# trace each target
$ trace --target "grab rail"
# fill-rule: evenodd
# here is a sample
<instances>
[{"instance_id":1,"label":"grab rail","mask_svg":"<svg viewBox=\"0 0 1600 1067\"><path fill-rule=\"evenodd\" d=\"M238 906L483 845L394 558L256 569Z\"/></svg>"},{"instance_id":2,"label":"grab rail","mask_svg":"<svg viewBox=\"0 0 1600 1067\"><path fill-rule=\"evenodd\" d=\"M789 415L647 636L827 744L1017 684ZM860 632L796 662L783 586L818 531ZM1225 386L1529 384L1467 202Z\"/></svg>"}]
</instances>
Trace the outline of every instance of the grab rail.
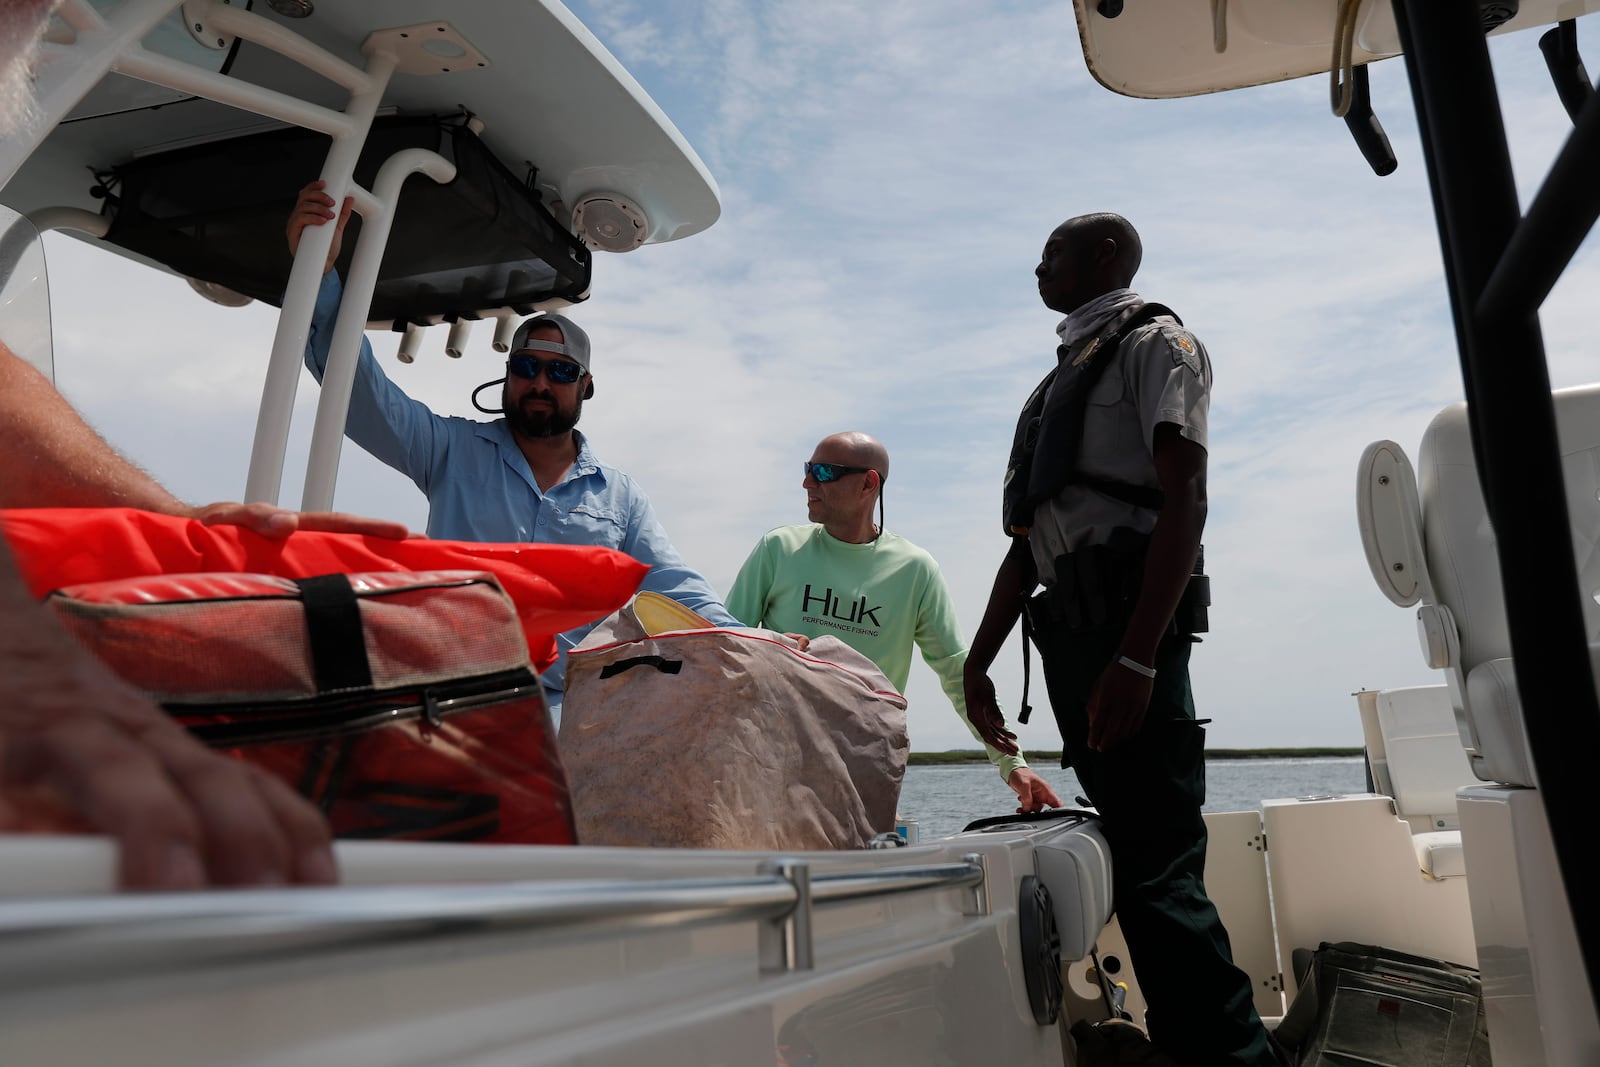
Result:
<instances>
[{"instance_id":1,"label":"grab rail","mask_svg":"<svg viewBox=\"0 0 1600 1067\"><path fill-rule=\"evenodd\" d=\"M944 888L975 887L983 883L985 871L980 857L974 853L961 863L830 874L812 877L812 898L819 903L848 903L882 896Z\"/></svg>"},{"instance_id":2,"label":"grab rail","mask_svg":"<svg viewBox=\"0 0 1600 1067\"><path fill-rule=\"evenodd\" d=\"M766 973L810 968L810 910L815 906L942 889L971 888L976 892L965 914L986 912L984 858L970 853L962 862L810 876L806 862L775 860L755 876L639 882L608 880L284 890L243 890L202 894L139 895L16 901L0 904L0 991L31 989L89 979L143 976L457 937L594 929L629 930L760 920L762 968Z\"/></svg>"}]
</instances>

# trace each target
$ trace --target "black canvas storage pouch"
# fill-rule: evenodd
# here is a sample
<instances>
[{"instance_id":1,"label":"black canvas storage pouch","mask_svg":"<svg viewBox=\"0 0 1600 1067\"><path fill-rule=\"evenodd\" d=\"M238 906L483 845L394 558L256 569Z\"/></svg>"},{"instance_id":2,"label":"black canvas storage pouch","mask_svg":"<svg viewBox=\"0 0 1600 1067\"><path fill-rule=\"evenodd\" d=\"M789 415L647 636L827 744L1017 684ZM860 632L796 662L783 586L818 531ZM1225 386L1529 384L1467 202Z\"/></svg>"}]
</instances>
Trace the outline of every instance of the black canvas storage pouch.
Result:
<instances>
[{"instance_id":1,"label":"black canvas storage pouch","mask_svg":"<svg viewBox=\"0 0 1600 1067\"><path fill-rule=\"evenodd\" d=\"M456 179L442 185L420 174L409 177L403 186L367 321L387 327L410 320L422 324L449 316L473 318L483 311L508 306L528 315L536 303L553 298L580 301L590 285L591 253L542 203L537 192L504 165L461 120L426 117L387 117L376 120L353 173L356 182L370 189L382 164L401 149L432 149L456 165ZM141 157L97 177L108 190L105 211L111 219L107 240L189 277L212 282L273 305L280 305L291 264L283 229L300 189L319 175L332 140L325 135L299 128L219 140ZM361 221L353 214L336 267L347 277Z\"/></svg>"},{"instance_id":2,"label":"black canvas storage pouch","mask_svg":"<svg viewBox=\"0 0 1600 1067\"><path fill-rule=\"evenodd\" d=\"M1355 942L1324 943L1314 953L1302 948L1294 952L1295 970L1301 976L1298 994L1274 1035L1292 1053L1297 1067L1489 1067L1491 1061L1481 983L1476 969Z\"/></svg>"}]
</instances>

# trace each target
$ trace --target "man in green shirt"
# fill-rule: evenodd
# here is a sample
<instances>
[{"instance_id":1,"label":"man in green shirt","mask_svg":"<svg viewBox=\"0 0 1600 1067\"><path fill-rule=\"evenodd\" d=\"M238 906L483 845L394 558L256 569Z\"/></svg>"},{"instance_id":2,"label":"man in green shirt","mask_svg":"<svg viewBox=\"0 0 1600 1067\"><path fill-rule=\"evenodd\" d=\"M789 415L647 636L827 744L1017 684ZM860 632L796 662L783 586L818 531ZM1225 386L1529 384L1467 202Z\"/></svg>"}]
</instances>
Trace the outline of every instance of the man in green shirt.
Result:
<instances>
[{"instance_id":1,"label":"man in green shirt","mask_svg":"<svg viewBox=\"0 0 1600 1067\"><path fill-rule=\"evenodd\" d=\"M901 692L909 676L913 642L936 674L964 725L978 738L966 715L963 680L967 651L940 568L927 552L872 521L889 468L887 451L879 441L863 432L845 432L823 439L804 468L810 524L780 527L764 535L742 567L726 603L732 615L749 625L805 636L834 635L872 660ZM1030 770L1015 743L1002 750L985 744L989 758L1018 797L1021 811L1035 811L1062 803L1047 783Z\"/></svg>"}]
</instances>

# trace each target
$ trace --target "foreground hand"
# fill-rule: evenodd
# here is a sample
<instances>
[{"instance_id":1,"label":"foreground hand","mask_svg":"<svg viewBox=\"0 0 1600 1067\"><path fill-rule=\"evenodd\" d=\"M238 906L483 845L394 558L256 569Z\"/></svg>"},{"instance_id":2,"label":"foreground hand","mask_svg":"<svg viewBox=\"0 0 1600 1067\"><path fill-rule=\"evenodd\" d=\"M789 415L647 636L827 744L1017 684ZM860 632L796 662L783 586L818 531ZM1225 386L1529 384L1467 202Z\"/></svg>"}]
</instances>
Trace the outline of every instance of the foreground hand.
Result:
<instances>
[{"instance_id":1,"label":"foreground hand","mask_svg":"<svg viewBox=\"0 0 1600 1067\"><path fill-rule=\"evenodd\" d=\"M1005 728L1005 719L998 706L994 686L987 674L971 669L964 672L964 684L966 711L969 720L985 743L1006 754L1013 755L1019 751L1015 734Z\"/></svg>"},{"instance_id":2,"label":"foreground hand","mask_svg":"<svg viewBox=\"0 0 1600 1067\"><path fill-rule=\"evenodd\" d=\"M320 814L279 780L251 766L209 751L149 700L117 678L39 612L36 619L8 619L8 623L32 623L31 636L0 650L0 832L103 831L119 844L119 884L128 889L177 890L217 885L329 884L338 879L327 826Z\"/></svg>"},{"instance_id":3,"label":"foreground hand","mask_svg":"<svg viewBox=\"0 0 1600 1067\"><path fill-rule=\"evenodd\" d=\"M804 652L809 648L810 640L808 636L801 634L784 632L783 636L792 640L795 642L799 651Z\"/></svg>"},{"instance_id":4,"label":"foreground hand","mask_svg":"<svg viewBox=\"0 0 1600 1067\"><path fill-rule=\"evenodd\" d=\"M206 525L236 525L268 538L280 541L298 530L307 531L358 534L400 540L413 536L404 524L387 520L369 518L338 512L296 512L264 503L245 504L230 502L220 502L193 509L190 517L198 519Z\"/></svg>"},{"instance_id":5,"label":"foreground hand","mask_svg":"<svg viewBox=\"0 0 1600 1067\"><path fill-rule=\"evenodd\" d=\"M1087 741L1089 748L1098 751L1109 751L1137 735L1145 719L1153 688L1153 680L1113 661L1104 670L1091 694L1087 707L1088 728Z\"/></svg>"},{"instance_id":6,"label":"foreground hand","mask_svg":"<svg viewBox=\"0 0 1600 1067\"><path fill-rule=\"evenodd\" d=\"M1019 802L1018 812L1024 814L1040 811L1049 807L1062 807L1062 802L1050 785L1027 767L1017 767L1009 776L1007 783L1017 794Z\"/></svg>"}]
</instances>

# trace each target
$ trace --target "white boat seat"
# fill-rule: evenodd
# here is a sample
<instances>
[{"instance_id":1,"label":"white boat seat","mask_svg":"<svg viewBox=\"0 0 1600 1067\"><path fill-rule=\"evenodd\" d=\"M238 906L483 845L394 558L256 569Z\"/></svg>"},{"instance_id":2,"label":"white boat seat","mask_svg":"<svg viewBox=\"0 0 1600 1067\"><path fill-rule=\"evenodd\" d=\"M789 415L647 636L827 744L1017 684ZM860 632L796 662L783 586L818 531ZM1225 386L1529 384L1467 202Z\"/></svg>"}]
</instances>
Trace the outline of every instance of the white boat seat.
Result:
<instances>
[{"instance_id":1,"label":"white boat seat","mask_svg":"<svg viewBox=\"0 0 1600 1067\"><path fill-rule=\"evenodd\" d=\"M1456 729L1454 709L1447 686L1440 685L1383 690L1371 695L1373 723L1363 723L1374 780L1395 802L1396 810L1419 832L1457 830L1455 791L1476 781Z\"/></svg>"},{"instance_id":2,"label":"white boat seat","mask_svg":"<svg viewBox=\"0 0 1600 1067\"><path fill-rule=\"evenodd\" d=\"M1495 541L1478 482L1465 404L1455 404L1436 415L1423 436L1416 474L1399 445L1386 441L1373 443L1362 457L1357 501L1363 541L1372 573L1386 596L1402 606L1420 605L1417 615L1425 662L1445 672L1460 738L1474 776L1485 781L1536 788L1515 681ZM1600 384L1552 392L1586 631L1593 661L1600 663L1600 488Z\"/></svg>"},{"instance_id":3,"label":"white boat seat","mask_svg":"<svg viewBox=\"0 0 1600 1067\"><path fill-rule=\"evenodd\" d=\"M1503 753L1497 773L1517 784L1532 784L1535 774L1528 757L1519 696L1516 688L1513 661L1507 656L1480 664L1467 675L1467 707L1471 709L1473 726L1480 747Z\"/></svg>"},{"instance_id":4,"label":"white boat seat","mask_svg":"<svg viewBox=\"0 0 1600 1067\"><path fill-rule=\"evenodd\" d=\"M1111 919L1113 908L1110 850L1095 820L1086 820L1068 831L1055 835L1034 850L1037 874L1050 891L1060 942L1060 959L1070 962L1087 958L1101 932Z\"/></svg>"},{"instance_id":5,"label":"white boat seat","mask_svg":"<svg viewBox=\"0 0 1600 1067\"><path fill-rule=\"evenodd\" d=\"M1466 871L1460 830L1422 832L1413 835L1412 840L1420 869L1425 876L1436 880L1465 876Z\"/></svg>"},{"instance_id":6,"label":"white boat seat","mask_svg":"<svg viewBox=\"0 0 1600 1067\"><path fill-rule=\"evenodd\" d=\"M1531 784L1534 780L1534 769L1530 761L1512 660L1507 656L1478 664L1467 676L1467 706L1472 709L1474 726L1480 746L1489 751L1504 753L1498 766L1514 780L1507 784ZM1600 679L1600 644L1591 643L1589 649L1592 671Z\"/></svg>"},{"instance_id":7,"label":"white boat seat","mask_svg":"<svg viewBox=\"0 0 1600 1067\"><path fill-rule=\"evenodd\" d=\"M1391 799L1396 815L1408 824L1417 867L1423 877L1434 881L1465 876L1456 802L1457 790L1476 783L1456 728L1453 703L1448 686L1440 685L1357 693L1370 769L1375 786Z\"/></svg>"}]
</instances>

